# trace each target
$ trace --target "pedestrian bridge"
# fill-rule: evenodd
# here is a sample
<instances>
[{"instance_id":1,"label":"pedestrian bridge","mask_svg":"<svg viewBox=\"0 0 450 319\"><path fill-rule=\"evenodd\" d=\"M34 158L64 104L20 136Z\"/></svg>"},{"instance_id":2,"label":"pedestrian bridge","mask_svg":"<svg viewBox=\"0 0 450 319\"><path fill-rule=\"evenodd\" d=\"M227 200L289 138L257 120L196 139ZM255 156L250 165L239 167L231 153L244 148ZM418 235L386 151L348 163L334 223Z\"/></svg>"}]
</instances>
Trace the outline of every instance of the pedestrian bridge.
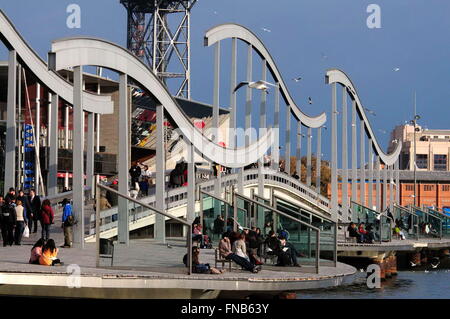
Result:
<instances>
[{"instance_id":1,"label":"pedestrian bridge","mask_svg":"<svg viewBox=\"0 0 450 319\"><path fill-rule=\"evenodd\" d=\"M5 187L15 186L16 159L16 101L21 88L23 70L27 69L49 94L50 114L47 125L50 129L48 143L50 152L47 185L48 194L55 196L58 156L57 120L59 102L73 107L73 208L79 223L74 226L74 242L83 247L86 241L115 238L120 245L129 245L131 231L154 225L155 241L166 242L165 221L172 218L185 226L188 248L192 222L197 215L211 223L219 214L232 218L232 228L259 226L262 230L268 221L275 230L288 229L292 239L308 257L315 258L315 270L319 273L319 259L326 258L336 266L338 242L346 243L345 228L350 221L359 222L364 220L375 225L380 244L392 241L392 227L395 219L404 220L405 232L417 241L424 234L441 238L448 236L448 217L438 212L396 206L399 196L398 162L402 143L398 141L392 153L387 154L382 150L354 84L342 70L330 69L324 75L325 83L331 87L330 124L325 113L314 116L305 114L291 96L288 87L267 47L252 31L238 24L225 24L214 27L206 32L204 41L205 47L213 47L212 127L218 128L220 99L225 93L229 98L229 130L206 135L195 126L166 87L150 68L127 50L111 42L89 37L67 38L53 41L46 63L28 45L4 13L0 12L0 39L9 51ZM146 92L156 101L155 164L156 185L147 197L133 200L128 197L129 185L129 86L131 82ZM91 66L102 67L117 73L119 78L118 127L118 191L95 183L94 168L94 115L109 114L113 111L111 97L83 90L83 69ZM166 144L164 122L170 117L183 137L188 165L187 186L168 190L166 182ZM322 133L326 123L331 132L331 199L319 194L322 178L320 168L313 176L312 161L314 155L318 168L322 162ZM98 188L118 193L118 206L101 212L98 204L96 214L87 218L89 225L85 225L86 199L93 196L96 189L97 201L100 195ZM261 80L271 84L273 94L268 95L267 88L255 93L247 84L244 97L238 90L238 65L245 65L246 82ZM219 164L232 172L201 179L195 172L195 158L200 158L212 165ZM266 129L253 136L237 136L233 133L239 128L241 112L245 123L243 129ZM62 70L73 70L73 83L62 79L57 73ZM304 182L290 175L302 176L301 158L306 155L306 172ZM221 57L224 47L231 49L231 65ZM369 184L367 197L364 187L357 191L357 182ZM40 188L45 188L37 171L35 180ZM86 141L84 125L86 114L88 119ZM269 167L264 166L264 156L270 158ZM286 162L281 172L279 164L283 157ZM342 202L338 201L338 190L342 191ZM257 169L244 169L257 163ZM92 192L85 197L85 186ZM387 208L396 214L388 217ZM347 192L351 180L351 197ZM229 145L220 144L227 139Z\"/></svg>"}]
</instances>

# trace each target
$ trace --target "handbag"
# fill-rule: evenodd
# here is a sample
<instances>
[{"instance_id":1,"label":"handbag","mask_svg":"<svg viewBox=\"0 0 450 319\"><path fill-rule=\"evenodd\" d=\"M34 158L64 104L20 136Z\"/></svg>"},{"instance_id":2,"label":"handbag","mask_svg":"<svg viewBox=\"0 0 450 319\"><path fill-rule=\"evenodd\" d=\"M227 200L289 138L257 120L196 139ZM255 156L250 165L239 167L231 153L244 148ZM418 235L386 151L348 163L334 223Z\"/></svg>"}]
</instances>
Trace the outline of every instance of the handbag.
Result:
<instances>
[{"instance_id":1,"label":"handbag","mask_svg":"<svg viewBox=\"0 0 450 319\"><path fill-rule=\"evenodd\" d=\"M23 232L23 237L25 238L29 238L30 235L28 226L26 225Z\"/></svg>"}]
</instances>

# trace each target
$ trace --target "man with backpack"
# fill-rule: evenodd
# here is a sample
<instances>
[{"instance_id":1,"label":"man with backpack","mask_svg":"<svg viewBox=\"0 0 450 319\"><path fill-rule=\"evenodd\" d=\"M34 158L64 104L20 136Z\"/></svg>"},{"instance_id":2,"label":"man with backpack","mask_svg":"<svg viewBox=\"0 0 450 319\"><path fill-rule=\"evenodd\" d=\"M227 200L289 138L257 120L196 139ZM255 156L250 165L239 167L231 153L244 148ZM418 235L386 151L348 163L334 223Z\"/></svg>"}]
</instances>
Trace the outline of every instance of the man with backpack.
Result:
<instances>
[{"instance_id":1,"label":"man with backpack","mask_svg":"<svg viewBox=\"0 0 450 319\"><path fill-rule=\"evenodd\" d=\"M64 232L64 243L63 248L71 248L72 246L73 230L73 226L75 223L75 221L72 210L72 207L69 200L66 198L64 198L62 203L63 207L62 223L62 227Z\"/></svg>"}]
</instances>

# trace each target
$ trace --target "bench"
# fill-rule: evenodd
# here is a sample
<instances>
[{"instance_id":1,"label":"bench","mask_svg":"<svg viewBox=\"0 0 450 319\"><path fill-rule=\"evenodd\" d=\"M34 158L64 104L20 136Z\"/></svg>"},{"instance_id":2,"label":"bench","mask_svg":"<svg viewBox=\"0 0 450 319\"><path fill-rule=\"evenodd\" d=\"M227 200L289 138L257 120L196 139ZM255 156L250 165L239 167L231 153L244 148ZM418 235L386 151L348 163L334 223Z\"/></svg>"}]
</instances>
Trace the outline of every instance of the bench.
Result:
<instances>
[{"instance_id":1,"label":"bench","mask_svg":"<svg viewBox=\"0 0 450 319\"><path fill-rule=\"evenodd\" d=\"M216 248L215 251L215 266L217 269L217 263L222 263L222 268L225 268L224 264L227 263L229 263L229 271L231 271L232 267L232 260L228 260L223 257L220 253L218 248Z\"/></svg>"}]
</instances>

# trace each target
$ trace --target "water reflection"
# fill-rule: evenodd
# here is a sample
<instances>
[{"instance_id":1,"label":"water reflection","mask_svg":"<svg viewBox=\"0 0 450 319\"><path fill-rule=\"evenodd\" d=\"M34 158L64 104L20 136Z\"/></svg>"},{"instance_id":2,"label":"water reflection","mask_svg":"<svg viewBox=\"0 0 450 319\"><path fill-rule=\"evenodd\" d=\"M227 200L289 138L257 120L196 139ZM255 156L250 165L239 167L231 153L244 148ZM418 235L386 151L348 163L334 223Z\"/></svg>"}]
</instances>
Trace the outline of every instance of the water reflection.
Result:
<instances>
[{"instance_id":1,"label":"water reflection","mask_svg":"<svg viewBox=\"0 0 450 319\"><path fill-rule=\"evenodd\" d=\"M357 278L354 284L348 286L324 289L310 290L306 290L297 292L297 299L329 299L352 298L370 299L375 298L397 298L401 299L412 298L446 299L450 298L450 270L435 270L433 271L428 270L424 271L408 271L400 272L394 277L382 282L380 289L369 289L366 284L366 273L358 273Z\"/></svg>"}]
</instances>

